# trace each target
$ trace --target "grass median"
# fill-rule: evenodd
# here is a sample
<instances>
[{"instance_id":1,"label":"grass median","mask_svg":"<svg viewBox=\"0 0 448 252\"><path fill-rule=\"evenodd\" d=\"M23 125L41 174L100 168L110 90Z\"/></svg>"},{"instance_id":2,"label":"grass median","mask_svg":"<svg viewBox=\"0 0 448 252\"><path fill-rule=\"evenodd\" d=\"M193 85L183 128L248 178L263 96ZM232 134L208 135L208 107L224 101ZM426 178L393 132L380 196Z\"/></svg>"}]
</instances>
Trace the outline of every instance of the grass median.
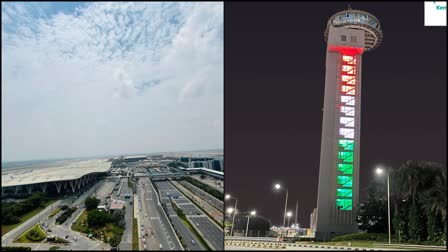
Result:
<instances>
[{"instance_id":1,"label":"grass median","mask_svg":"<svg viewBox=\"0 0 448 252\"><path fill-rule=\"evenodd\" d=\"M138 223L136 218L133 218L133 229L132 246L132 250L139 250L139 244L138 227Z\"/></svg>"}]
</instances>

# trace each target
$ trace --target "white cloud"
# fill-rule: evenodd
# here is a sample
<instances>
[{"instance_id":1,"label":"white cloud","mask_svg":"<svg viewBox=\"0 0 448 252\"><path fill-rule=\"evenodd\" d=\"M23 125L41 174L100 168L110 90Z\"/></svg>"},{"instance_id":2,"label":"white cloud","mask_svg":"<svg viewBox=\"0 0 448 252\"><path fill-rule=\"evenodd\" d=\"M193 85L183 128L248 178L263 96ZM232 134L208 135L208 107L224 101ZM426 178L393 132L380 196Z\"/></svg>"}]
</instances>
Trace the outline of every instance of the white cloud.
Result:
<instances>
[{"instance_id":1,"label":"white cloud","mask_svg":"<svg viewBox=\"0 0 448 252\"><path fill-rule=\"evenodd\" d=\"M71 14L61 12L47 17L37 5L2 3L2 28L2 53L2 153L5 160L32 159L118 153L147 152L213 148L222 148L223 129L215 126L217 120L223 121L223 3L126 3L100 2L87 4ZM37 7L39 15L30 15Z\"/></svg>"}]
</instances>

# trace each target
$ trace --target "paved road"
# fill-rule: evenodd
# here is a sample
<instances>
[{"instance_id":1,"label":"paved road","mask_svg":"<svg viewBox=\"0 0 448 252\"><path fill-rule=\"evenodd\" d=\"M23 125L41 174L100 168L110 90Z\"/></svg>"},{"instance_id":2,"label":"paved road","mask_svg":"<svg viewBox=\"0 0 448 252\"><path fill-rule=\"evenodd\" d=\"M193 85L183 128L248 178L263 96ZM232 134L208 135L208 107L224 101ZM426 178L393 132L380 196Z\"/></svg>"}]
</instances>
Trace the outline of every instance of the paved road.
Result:
<instances>
[{"instance_id":1,"label":"paved road","mask_svg":"<svg viewBox=\"0 0 448 252\"><path fill-rule=\"evenodd\" d=\"M124 179L123 187L120 194L121 198L125 201L126 201L125 208L125 228L124 233L123 233L121 242L119 245L119 249L122 250L132 250L132 245L133 223L132 219L133 213L133 207L134 206L130 205L130 202L133 198L133 192L131 188L129 188L128 184L127 179ZM127 199L124 198L124 197L128 192L131 196L131 198Z\"/></svg>"},{"instance_id":2,"label":"paved road","mask_svg":"<svg viewBox=\"0 0 448 252\"><path fill-rule=\"evenodd\" d=\"M75 205L82 206L85 199L88 196L96 189L93 186L89 189L78 198L71 196L65 199L57 201L45 209L40 213L38 215L34 216L24 223L4 236L2 238L2 244L10 246L28 246L35 250L47 250L52 246L59 246L65 250L110 250L110 246L100 241L90 239L82 235L78 232L72 231L70 228L72 221L80 214L83 209L82 207L78 208L64 224L60 225L56 225L55 220L62 212L60 212L55 216L49 219L49 216L58 205L67 205L71 207ZM46 223L49 227L43 230L51 229L53 231L50 234L63 238L67 235L69 235L68 241L71 242L67 245L42 243L34 243L30 244L26 243L12 243L12 240L39 222ZM72 238L77 237L77 242Z\"/></svg>"},{"instance_id":3,"label":"paved road","mask_svg":"<svg viewBox=\"0 0 448 252\"><path fill-rule=\"evenodd\" d=\"M159 190L161 190L161 194L167 197L172 197L177 206L184 211L185 215L190 219L194 228L198 230L201 235L206 239L215 250L223 250L223 242L224 238L223 233L223 229L216 224L204 213L195 205L172 185L171 183L165 181L163 182L156 182L160 184L158 184ZM189 217L199 218L199 222L197 222L191 218Z\"/></svg>"},{"instance_id":4,"label":"paved road","mask_svg":"<svg viewBox=\"0 0 448 252\"><path fill-rule=\"evenodd\" d=\"M220 211L223 212L224 206L223 202L217 199L213 196L209 194L201 189L186 181L179 181L180 184L191 190L197 195L204 199L207 202L216 208Z\"/></svg>"},{"instance_id":5,"label":"paved road","mask_svg":"<svg viewBox=\"0 0 448 252\"><path fill-rule=\"evenodd\" d=\"M168 216L171 220L175 230L177 231L184 242L187 248L187 249L195 251L198 250L205 250L205 248L200 244L199 239L190 229L188 229L171 206L171 202L164 189L169 188L167 182L155 182L155 183L161 192L161 200L162 204L165 204L167 211Z\"/></svg>"},{"instance_id":6,"label":"paved road","mask_svg":"<svg viewBox=\"0 0 448 252\"><path fill-rule=\"evenodd\" d=\"M151 183L148 178L140 178L139 181L145 181L143 185L144 195L145 199L144 203L146 207L153 229L155 236L162 246L162 250L183 250L183 249L177 238L175 233L171 226L171 225L161 206L157 195Z\"/></svg>"}]
</instances>

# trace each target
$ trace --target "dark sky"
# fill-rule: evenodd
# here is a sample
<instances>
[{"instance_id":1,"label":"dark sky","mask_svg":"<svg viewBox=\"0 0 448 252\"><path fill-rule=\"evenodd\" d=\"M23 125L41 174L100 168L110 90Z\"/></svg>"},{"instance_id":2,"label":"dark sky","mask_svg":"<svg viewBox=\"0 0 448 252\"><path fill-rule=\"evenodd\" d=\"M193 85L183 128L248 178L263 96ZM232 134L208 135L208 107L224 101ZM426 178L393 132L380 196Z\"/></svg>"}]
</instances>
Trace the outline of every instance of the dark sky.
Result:
<instances>
[{"instance_id":1,"label":"dark sky","mask_svg":"<svg viewBox=\"0 0 448 252\"><path fill-rule=\"evenodd\" d=\"M348 2L317 2L249 3L225 2L225 9L225 188L226 192L238 197L240 210L256 209L258 213L269 219L275 224L280 224L283 218L284 196L271 188L276 180L289 189L289 209L294 210L296 199L299 203L299 222L308 228L310 213L316 205L324 91L325 55L326 46L323 35L328 18L334 13L346 9ZM380 20L384 36L383 43L376 49L363 55L362 80L360 188L361 197L376 164L384 163L396 166L406 160L428 160L446 164L446 27L424 27L423 2L353 2L350 7L370 12Z\"/></svg>"}]
</instances>

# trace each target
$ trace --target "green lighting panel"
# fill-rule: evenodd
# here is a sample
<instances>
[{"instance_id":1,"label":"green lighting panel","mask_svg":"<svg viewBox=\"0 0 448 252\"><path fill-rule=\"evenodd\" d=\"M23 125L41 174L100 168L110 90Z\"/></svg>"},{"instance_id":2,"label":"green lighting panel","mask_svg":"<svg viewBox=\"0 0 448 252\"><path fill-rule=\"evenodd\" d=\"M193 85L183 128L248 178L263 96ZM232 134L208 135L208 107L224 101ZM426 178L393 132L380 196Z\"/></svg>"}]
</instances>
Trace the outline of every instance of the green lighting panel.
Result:
<instances>
[{"instance_id":1,"label":"green lighting panel","mask_svg":"<svg viewBox=\"0 0 448 252\"><path fill-rule=\"evenodd\" d=\"M341 176L337 176L337 184L341 185L343 187L352 187L353 177L351 176L343 176L339 175Z\"/></svg>"},{"instance_id":2,"label":"green lighting panel","mask_svg":"<svg viewBox=\"0 0 448 252\"><path fill-rule=\"evenodd\" d=\"M338 171L342 172L345 175L352 175L353 173L353 164L338 164Z\"/></svg>"},{"instance_id":3,"label":"green lighting panel","mask_svg":"<svg viewBox=\"0 0 448 252\"><path fill-rule=\"evenodd\" d=\"M338 152L338 158L342 160L344 162L353 162L353 152L349 152L342 151Z\"/></svg>"},{"instance_id":4,"label":"green lighting panel","mask_svg":"<svg viewBox=\"0 0 448 252\"><path fill-rule=\"evenodd\" d=\"M339 146L345 150L353 151L354 147L354 140L345 140L341 139L340 141L339 139Z\"/></svg>"},{"instance_id":5,"label":"green lighting panel","mask_svg":"<svg viewBox=\"0 0 448 252\"><path fill-rule=\"evenodd\" d=\"M336 203L338 211L339 210L352 210L352 199L338 199L340 198L336 199Z\"/></svg>"},{"instance_id":6,"label":"green lighting panel","mask_svg":"<svg viewBox=\"0 0 448 252\"><path fill-rule=\"evenodd\" d=\"M338 188L337 191L337 197L344 197L351 198L352 196L352 189L350 189Z\"/></svg>"}]
</instances>

